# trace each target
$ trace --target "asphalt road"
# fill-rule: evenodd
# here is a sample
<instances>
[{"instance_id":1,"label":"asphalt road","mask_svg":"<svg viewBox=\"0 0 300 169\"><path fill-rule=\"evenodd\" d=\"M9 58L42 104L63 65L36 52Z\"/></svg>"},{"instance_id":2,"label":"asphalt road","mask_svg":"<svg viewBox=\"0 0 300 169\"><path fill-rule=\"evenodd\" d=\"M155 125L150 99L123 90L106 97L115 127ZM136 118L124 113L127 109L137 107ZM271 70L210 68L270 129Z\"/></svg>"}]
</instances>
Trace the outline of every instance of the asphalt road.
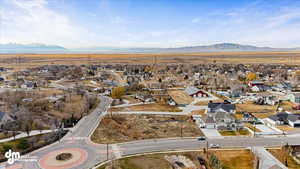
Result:
<instances>
[{"instance_id":1,"label":"asphalt road","mask_svg":"<svg viewBox=\"0 0 300 169\"><path fill-rule=\"evenodd\" d=\"M155 140L139 141L135 141L122 144L118 144L119 148L122 152L122 155L128 155L137 154L145 152L165 151L176 150L194 150L206 148L205 147L210 144L219 144L221 148L239 148L248 147L250 148L256 146L268 147L272 147L284 145L288 143L290 145L300 145L300 137L296 137L292 138L288 137L283 137L277 138L279 137L263 138L248 138L234 137L236 138L213 139L205 141L199 141L196 139L192 138L180 139L182 138L174 139L161 139Z\"/></svg>"},{"instance_id":2,"label":"asphalt road","mask_svg":"<svg viewBox=\"0 0 300 169\"><path fill-rule=\"evenodd\" d=\"M84 162L77 166L71 168L80 169L91 168L101 162L105 161L107 158L107 145L95 144L90 141L90 136L106 113L106 111L111 103L111 99L107 97L100 97L100 103L94 111L87 116L86 116L77 124L75 128L64 137L61 142L57 142L28 154L31 157L36 157L38 161L26 162L18 162L15 164L22 164L24 169L40 169L39 160L47 154L54 151L69 148L78 148L83 149L88 153L88 157ZM109 157L119 158L126 155L138 154L150 152L179 150L195 150L202 149L207 146L207 141L199 141L195 138L174 138L172 139L163 139L143 140L117 144L109 145ZM221 139L211 139L207 140L209 145L210 143L218 144L223 148L234 148L258 146L269 147L278 146L286 144L295 145L300 145L300 136L296 136L294 137L273 137L261 138L233 137ZM8 165L4 163L0 167L7 166Z\"/></svg>"}]
</instances>

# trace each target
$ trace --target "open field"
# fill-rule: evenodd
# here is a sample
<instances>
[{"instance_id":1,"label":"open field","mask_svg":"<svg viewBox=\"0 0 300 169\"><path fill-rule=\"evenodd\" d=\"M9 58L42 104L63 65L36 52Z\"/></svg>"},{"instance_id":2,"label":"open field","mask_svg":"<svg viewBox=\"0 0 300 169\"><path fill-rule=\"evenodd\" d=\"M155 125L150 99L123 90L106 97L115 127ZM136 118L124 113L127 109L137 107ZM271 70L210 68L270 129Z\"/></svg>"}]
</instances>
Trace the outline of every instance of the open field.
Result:
<instances>
[{"instance_id":1,"label":"open field","mask_svg":"<svg viewBox=\"0 0 300 169\"><path fill-rule=\"evenodd\" d=\"M176 117L168 115L112 115L114 116L107 115L101 122L93 134L91 138L93 142L100 143L111 143L124 142L136 140L147 139L160 138L177 137L181 137L181 132L183 137L195 137L203 135L199 128L192 121L189 116L176 116Z\"/></svg>"},{"instance_id":2,"label":"open field","mask_svg":"<svg viewBox=\"0 0 300 169\"><path fill-rule=\"evenodd\" d=\"M249 63L256 64L260 63L279 64L300 64L300 51L294 51L292 52L213 52L191 53L175 53L171 54L169 53L161 54L163 53L153 54L155 53L149 54L0 54L0 61L3 65L1 66L12 67L18 66L12 63L17 63L18 58L20 58L20 68L25 67L34 67L39 65L52 64L81 64L88 63L99 64L103 63L138 64L146 64L153 63L153 58L157 56L157 63L190 63L194 64L207 63L235 63L233 64L242 63Z\"/></svg>"},{"instance_id":3,"label":"open field","mask_svg":"<svg viewBox=\"0 0 300 169\"><path fill-rule=\"evenodd\" d=\"M300 165L298 164L297 163L292 157L293 156L287 155L283 155L286 154L280 149L268 149L268 151L280 161L284 164L285 164L285 158L284 156L288 157L287 158L287 160L288 168L291 169L300 169Z\"/></svg>"},{"instance_id":4,"label":"open field","mask_svg":"<svg viewBox=\"0 0 300 169\"><path fill-rule=\"evenodd\" d=\"M117 161L115 165L118 165L120 169L172 169L172 165L164 158L167 156L169 157L173 155L179 156L183 156L187 158L193 162L197 168L202 169L197 158L199 157L205 159L206 163L206 168L211 169L211 167L207 164L206 155L201 151L198 152L189 152L161 154L155 154L139 156L125 158ZM217 156L223 165L224 168L229 169L253 169L253 157L251 152L247 150L218 150L210 152L213 153ZM108 165L97 168L100 169L109 169Z\"/></svg>"},{"instance_id":5,"label":"open field","mask_svg":"<svg viewBox=\"0 0 300 169\"><path fill-rule=\"evenodd\" d=\"M201 115L203 118L205 115L205 110L203 109L199 110L195 110L190 113L192 115Z\"/></svg>"},{"instance_id":6,"label":"open field","mask_svg":"<svg viewBox=\"0 0 300 169\"><path fill-rule=\"evenodd\" d=\"M149 104L137 105L126 107L116 107L110 108L110 111L114 112L118 112L137 111L145 111L162 112L181 112L182 110L175 106L171 106L166 104L162 104L152 103L154 104Z\"/></svg>"},{"instance_id":7,"label":"open field","mask_svg":"<svg viewBox=\"0 0 300 169\"><path fill-rule=\"evenodd\" d=\"M236 104L236 108L237 110L235 111L239 112L243 112L260 113L267 113L272 112L273 114L276 110L276 106L264 105L259 105L252 102L245 102L247 103L240 104Z\"/></svg>"},{"instance_id":8,"label":"open field","mask_svg":"<svg viewBox=\"0 0 300 169\"><path fill-rule=\"evenodd\" d=\"M210 100L204 101L200 101L195 104L197 106L207 106L209 102L216 103L224 102L224 100L218 99L216 100Z\"/></svg>"},{"instance_id":9,"label":"open field","mask_svg":"<svg viewBox=\"0 0 300 169\"><path fill-rule=\"evenodd\" d=\"M168 91L168 93L177 104L189 104L193 101L192 97L191 97L184 92L185 91L179 90L171 90L173 91Z\"/></svg>"},{"instance_id":10,"label":"open field","mask_svg":"<svg viewBox=\"0 0 300 169\"><path fill-rule=\"evenodd\" d=\"M257 118L261 118L261 119L269 117L269 116L274 114L276 111L276 106L264 105L258 105L252 102L245 102L247 103L240 104L236 104L237 113L238 112L246 112L253 113L251 114Z\"/></svg>"},{"instance_id":11,"label":"open field","mask_svg":"<svg viewBox=\"0 0 300 169\"><path fill-rule=\"evenodd\" d=\"M287 125L280 125L275 127L285 132L287 132L297 130L296 128L291 127Z\"/></svg>"}]
</instances>

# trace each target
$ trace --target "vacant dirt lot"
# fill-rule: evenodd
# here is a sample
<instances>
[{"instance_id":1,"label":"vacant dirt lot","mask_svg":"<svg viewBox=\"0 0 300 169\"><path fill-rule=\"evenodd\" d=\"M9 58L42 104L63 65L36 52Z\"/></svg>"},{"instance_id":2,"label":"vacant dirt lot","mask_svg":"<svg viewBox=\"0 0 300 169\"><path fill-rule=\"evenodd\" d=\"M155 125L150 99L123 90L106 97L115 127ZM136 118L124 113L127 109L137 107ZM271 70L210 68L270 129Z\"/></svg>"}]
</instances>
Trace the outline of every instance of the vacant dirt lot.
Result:
<instances>
[{"instance_id":1,"label":"vacant dirt lot","mask_svg":"<svg viewBox=\"0 0 300 169\"><path fill-rule=\"evenodd\" d=\"M207 169L212 169L207 163L206 154L200 151L198 152L190 152L178 153L158 154L148 155L126 158L119 160L114 163L121 169L172 169L172 165L165 159L165 156L178 155L183 156L189 159L195 164L197 168L201 169L198 159L199 157L205 160ZM251 152L247 150L219 150L215 151L210 151L217 156L223 165L224 169L253 169L253 157ZM110 169L109 167L105 166L98 168L101 169Z\"/></svg>"},{"instance_id":2,"label":"vacant dirt lot","mask_svg":"<svg viewBox=\"0 0 300 169\"><path fill-rule=\"evenodd\" d=\"M175 106L171 106L166 104L159 104L156 103L152 104L148 104L138 105L126 107L116 107L110 108L110 111L115 112L119 112L140 111L145 111L162 112L181 112L182 110Z\"/></svg>"},{"instance_id":3,"label":"vacant dirt lot","mask_svg":"<svg viewBox=\"0 0 300 169\"><path fill-rule=\"evenodd\" d=\"M159 115L112 115L114 116L107 115L101 122L95 131L92 136L92 141L99 143L114 143L145 139L161 138L176 137L181 137L181 128L182 130L182 137L195 137L203 135L198 127L194 123L189 116L181 116Z\"/></svg>"}]
</instances>

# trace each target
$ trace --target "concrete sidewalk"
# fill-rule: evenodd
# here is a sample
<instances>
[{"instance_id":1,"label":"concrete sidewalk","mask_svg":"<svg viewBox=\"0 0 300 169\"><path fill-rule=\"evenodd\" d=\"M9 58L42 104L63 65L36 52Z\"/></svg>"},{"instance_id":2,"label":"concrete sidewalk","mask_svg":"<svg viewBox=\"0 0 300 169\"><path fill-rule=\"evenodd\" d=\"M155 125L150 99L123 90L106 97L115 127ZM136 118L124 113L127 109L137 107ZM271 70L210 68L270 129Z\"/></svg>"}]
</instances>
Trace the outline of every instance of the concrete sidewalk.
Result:
<instances>
[{"instance_id":1,"label":"concrete sidewalk","mask_svg":"<svg viewBox=\"0 0 300 169\"><path fill-rule=\"evenodd\" d=\"M126 112L113 112L113 114L138 114L153 115L187 115L187 113L183 112L159 112L143 111L130 111Z\"/></svg>"},{"instance_id":2,"label":"concrete sidewalk","mask_svg":"<svg viewBox=\"0 0 300 169\"><path fill-rule=\"evenodd\" d=\"M15 138L13 137L11 137L3 139L0 140L0 143L11 141L17 139L24 138L41 134L43 134L53 132L53 130L41 130L43 131L38 130L34 130L30 132L29 135L30 136L28 136L26 132L23 132L15 136Z\"/></svg>"},{"instance_id":3,"label":"concrete sidewalk","mask_svg":"<svg viewBox=\"0 0 300 169\"><path fill-rule=\"evenodd\" d=\"M259 169L274 169L272 168L281 169L289 169L284 165L270 153L263 147L254 147L253 146L252 151L257 157L258 155L259 161L260 159L259 165Z\"/></svg>"}]
</instances>

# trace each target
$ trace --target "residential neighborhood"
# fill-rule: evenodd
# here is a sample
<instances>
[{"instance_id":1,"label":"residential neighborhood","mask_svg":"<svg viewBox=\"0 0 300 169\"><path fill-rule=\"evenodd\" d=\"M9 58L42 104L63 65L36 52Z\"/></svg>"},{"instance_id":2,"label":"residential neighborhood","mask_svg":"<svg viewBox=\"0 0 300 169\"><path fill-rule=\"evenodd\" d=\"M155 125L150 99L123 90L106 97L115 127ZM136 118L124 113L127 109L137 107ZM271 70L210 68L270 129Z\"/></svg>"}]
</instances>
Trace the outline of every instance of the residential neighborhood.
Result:
<instances>
[{"instance_id":1,"label":"residential neighborhood","mask_svg":"<svg viewBox=\"0 0 300 169\"><path fill-rule=\"evenodd\" d=\"M300 1L288 0L136 0L0 0L0 169L300 169Z\"/></svg>"},{"instance_id":2,"label":"residential neighborhood","mask_svg":"<svg viewBox=\"0 0 300 169\"><path fill-rule=\"evenodd\" d=\"M300 121L298 81L300 76L295 76L300 69L296 66L281 66L277 69L289 69L280 75L287 77L283 83L281 79L272 78L272 72L265 71L271 66L273 70L277 65L261 65L257 67L264 67L262 72L254 72L258 65L217 65L193 65L191 69L187 69L186 65L154 65L150 70L150 65L99 65L95 64L85 65L51 65L29 68L19 71L12 68L5 68L1 73L2 80L1 85L1 128L3 140L14 140L20 137L30 142L31 137L39 136L39 140L51 134L57 136L55 141L73 136L70 132L75 129L78 124L92 114L99 103L103 102L101 97L111 98L111 104L107 110L107 114L91 135L91 141L97 144L109 144L148 139L161 139L170 137L179 138L203 138L207 140L213 140L235 138L244 139L282 137L292 138L300 135ZM41 144L33 145L21 151L32 151ZM244 67L238 71L237 67ZM2 147L7 146L4 142ZM45 139L47 143L51 140Z\"/></svg>"}]
</instances>

